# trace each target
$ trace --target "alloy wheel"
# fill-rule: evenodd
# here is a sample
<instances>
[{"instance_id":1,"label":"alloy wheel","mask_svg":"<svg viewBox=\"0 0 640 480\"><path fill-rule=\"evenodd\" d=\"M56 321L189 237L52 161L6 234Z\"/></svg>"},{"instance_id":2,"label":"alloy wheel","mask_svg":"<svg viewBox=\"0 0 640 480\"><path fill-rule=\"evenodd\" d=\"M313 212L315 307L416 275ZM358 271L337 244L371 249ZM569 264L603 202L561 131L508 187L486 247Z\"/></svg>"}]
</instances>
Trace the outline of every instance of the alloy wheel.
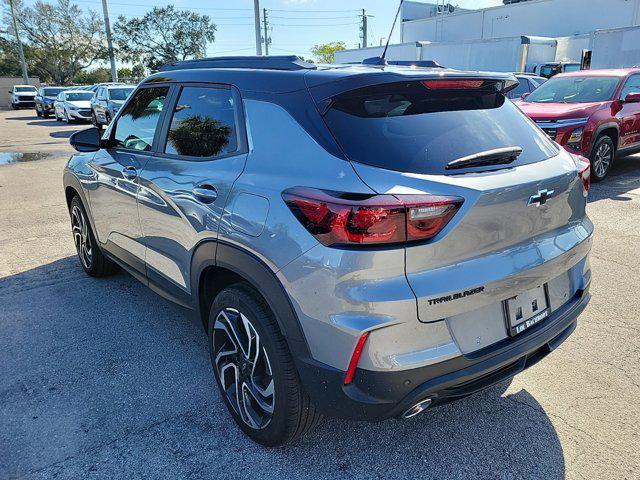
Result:
<instances>
[{"instance_id":1,"label":"alloy wheel","mask_svg":"<svg viewBox=\"0 0 640 480\"><path fill-rule=\"evenodd\" d=\"M595 171L597 177L604 177L610 165L612 159L613 153L611 146L607 143L602 143L598 148L596 152L593 167Z\"/></svg>"},{"instance_id":2,"label":"alloy wheel","mask_svg":"<svg viewBox=\"0 0 640 480\"><path fill-rule=\"evenodd\" d=\"M89 227L83 212L77 205L73 205L71 216L72 224L72 231L76 248L80 259L84 267L89 270L92 266L93 260L93 253L90 235L88 229Z\"/></svg>"},{"instance_id":3,"label":"alloy wheel","mask_svg":"<svg viewBox=\"0 0 640 480\"><path fill-rule=\"evenodd\" d=\"M273 374L269 358L256 329L244 314L233 308L224 308L217 315L213 331L214 364L220 383L229 403L235 412L246 425L257 430L265 428L271 421L275 405L275 396Z\"/></svg>"}]
</instances>

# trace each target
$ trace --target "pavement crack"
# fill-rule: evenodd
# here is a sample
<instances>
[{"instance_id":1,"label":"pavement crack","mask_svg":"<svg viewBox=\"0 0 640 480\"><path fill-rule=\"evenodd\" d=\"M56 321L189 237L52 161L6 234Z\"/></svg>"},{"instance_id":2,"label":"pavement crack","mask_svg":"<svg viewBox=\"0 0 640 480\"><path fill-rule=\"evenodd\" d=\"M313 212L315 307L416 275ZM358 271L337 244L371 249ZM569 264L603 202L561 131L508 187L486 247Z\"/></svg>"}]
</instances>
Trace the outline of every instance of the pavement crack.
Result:
<instances>
[{"instance_id":1,"label":"pavement crack","mask_svg":"<svg viewBox=\"0 0 640 480\"><path fill-rule=\"evenodd\" d=\"M73 460L80 456L95 452L115 444L131 436L143 434L154 428L178 418L190 415L195 412L192 410L188 410L178 414L164 418L148 424L141 428L129 431L111 440L99 444L87 449L81 450L60 460L53 462L42 467L28 472L16 478L25 478Z\"/></svg>"}]
</instances>

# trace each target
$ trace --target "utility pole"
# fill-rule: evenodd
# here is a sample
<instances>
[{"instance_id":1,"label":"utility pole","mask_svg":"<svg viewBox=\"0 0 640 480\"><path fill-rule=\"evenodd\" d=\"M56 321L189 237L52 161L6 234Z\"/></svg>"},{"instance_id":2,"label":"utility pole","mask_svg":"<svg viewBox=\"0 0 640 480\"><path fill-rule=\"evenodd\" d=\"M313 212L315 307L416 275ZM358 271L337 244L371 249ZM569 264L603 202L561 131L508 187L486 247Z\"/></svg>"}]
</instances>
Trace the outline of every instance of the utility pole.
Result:
<instances>
[{"instance_id":1,"label":"utility pole","mask_svg":"<svg viewBox=\"0 0 640 480\"><path fill-rule=\"evenodd\" d=\"M19 53L20 60L22 69L22 73L24 84L28 84L29 81L27 67L22 43L19 34L18 27L16 19L14 5L13 0L9 0L10 11L12 18L13 26Z\"/></svg>"},{"instance_id":2,"label":"utility pole","mask_svg":"<svg viewBox=\"0 0 640 480\"><path fill-rule=\"evenodd\" d=\"M260 11L259 0L254 0L254 21L255 25L256 55L261 56L262 54L261 26L260 25Z\"/></svg>"},{"instance_id":3,"label":"utility pole","mask_svg":"<svg viewBox=\"0 0 640 480\"><path fill-rule=\"evenodd\" d=\"M268 27L267 12L266 8L264 9L263 10L263 15L264 35L265 55L269 56L269 46L270 40L268 32Z\"/></svg>"},{"instance_id":4,"label":"utility pole","mask_svg":"<svg viewBox=\"0 0 640 480\"><path fill-rule=\"evenodd\" d=\"M109 15L108 9L107 0L102 0L102 4L104 17L105 28L111 67L111 72L112 80L114 83L118 82L118 78L113 47L111 33Z\"/></svg>"},{"instance_id":5,"label":"utility pole","mask_svg":"<svg viewBox=\"0 0 640 480\"><path fill-rule=\"evenodd\" d=\"M361 26L363 42L363 47L366 48L368 47L367 32L367 17L365 9L362 9L362 24Z\"/></svg>"}]
</instances>

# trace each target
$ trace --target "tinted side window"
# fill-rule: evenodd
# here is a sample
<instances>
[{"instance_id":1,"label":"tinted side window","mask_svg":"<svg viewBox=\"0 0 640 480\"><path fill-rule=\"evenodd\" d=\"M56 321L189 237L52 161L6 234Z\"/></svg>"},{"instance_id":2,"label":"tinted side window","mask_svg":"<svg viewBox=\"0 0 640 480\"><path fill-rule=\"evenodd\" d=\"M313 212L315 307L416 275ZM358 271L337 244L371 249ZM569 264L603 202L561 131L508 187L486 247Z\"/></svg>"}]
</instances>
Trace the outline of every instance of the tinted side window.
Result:
<instances>
[{"instance_id":1,"label":"tinted side window","mask_svg":"<svg viewBox=\"0 0 640 480\"><path fill-rule=\"evenodd\" d=\"M640 93L640 75L635 75L630 77L624 87L621 94L620 98L625 99L628 94L633 93Z\"/></svg>"},{"instance_id":2,"label":"tinted side window","mask_svg":"<svg viewBox=\"0 0 640 480\"><path fill-rule=\"evenodd\" d=\"M129 102L118 120L113 138L115 146L125 148L144 151L150 151L155 133L162 112L169 87L154 87L152 88L144 88L137 91L131 101Z\"/></svg>"},{"instance_id":3,"label":"tinted side window","mask_svg":"<svg viewBox=\"0 0 640 480\"><path fill-rule=\"evenodd\" d=\"M192 87L183 87L175 107L167 137L165 153L196 157L215 157L229 154L235 152L238 148L235 101L231 90L222 88Z\"/></svg>"}]
</instances>

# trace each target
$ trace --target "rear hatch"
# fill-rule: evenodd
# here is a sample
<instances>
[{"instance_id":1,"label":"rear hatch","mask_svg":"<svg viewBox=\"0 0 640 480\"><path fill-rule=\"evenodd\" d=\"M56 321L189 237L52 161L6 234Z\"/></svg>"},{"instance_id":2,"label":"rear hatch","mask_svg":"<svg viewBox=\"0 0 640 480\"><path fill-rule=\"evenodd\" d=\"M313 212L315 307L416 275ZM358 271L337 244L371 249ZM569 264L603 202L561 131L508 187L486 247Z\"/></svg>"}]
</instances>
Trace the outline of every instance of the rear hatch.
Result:
<instances>
[{"instance_id":1,"label":"rear hatch","mask_svg":"<svg viewBox=\"0 0 640 480\"><path fill-rule=\"evenodd\" d=\"M585 214L585 193L575 159L552 142L504 96L502 79L481 78L458 81L445 78L440 80L428 79L370 85L347 91L333 97L324 114L325 122L363 181L379 194L418 194L455 195L464 198L463 205L450 222L430 241L406 246L406 276L416 295L419 319L424 322L458 319L466 325L471 312L488 319L477 318L477 325L487 330L485 337L466 339L475 343L461 348L470 351L501 339L504 333L503 301L561 278L564 290L558 294L567 301L579 287L580 281L567 281L571 269L587 256L592 226ZM452 322L449 327L455 332L457 326Z\"/></svg>"}]
</instances>

